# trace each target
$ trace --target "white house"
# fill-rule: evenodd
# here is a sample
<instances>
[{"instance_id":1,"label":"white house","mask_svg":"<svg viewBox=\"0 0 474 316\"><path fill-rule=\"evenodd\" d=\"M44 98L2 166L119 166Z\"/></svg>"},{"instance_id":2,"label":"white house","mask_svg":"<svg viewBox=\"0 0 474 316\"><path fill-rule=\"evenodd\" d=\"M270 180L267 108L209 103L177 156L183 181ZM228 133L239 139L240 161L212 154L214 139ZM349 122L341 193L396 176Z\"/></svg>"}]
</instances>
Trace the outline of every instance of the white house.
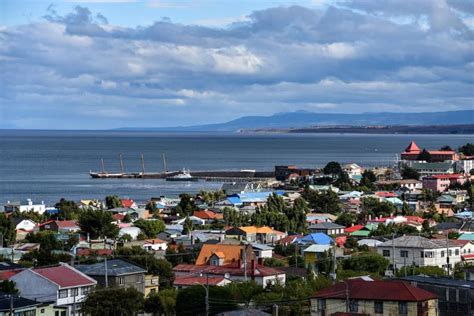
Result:
<instances>
[{"instance_id":1,"label":"white house","mask_svg":"<svg viewBox=\"0 0 474 316\"><path fill-rule=\"evenodd\" d=\"M461 247L457 242L433 239L429 239L419 236L404 236L391 240L387 241L377 246L377 252L390 261L389 271L393 269L393 262L397 270L405 266L410 266L414 265L419 267L428 266L437 266L447 269L448 256L450 269L452 269L456 263L461 262Z\"/></svg>"},{"instance_id":2,"label":"white house","mask_svg":"<svg viewBox=\"0 0 474 316\"><path fill-rule=\"evenodd\" d=\"M29 219L20 219L14 223L16 223L16 230L22 230L27 232L31 232L32 231L37 227L37 223Z\"/></svg>"},{"instance_id":3,"label":"white house","mask_svg":"<svg viewBox=\"0 0 474 316\"><path fill-rule=\"evenodd\" d=\"M21 296L32 300L36 300L40 302L54 302L54 305L68 308L68 316L75 312L79 312L81 302L83 302L89 293L96 285L97 281L75 269L67 264L61 263L60 265L47 267L26 269L11 277L10 280L15 282L16 286L19 291Z\"/></svg>"},{"instance_id":4,"label":"white house","mask_svg":"<svg viewBox=\"0 0 474 316\"><path fill-rule=\"evenodd\" d=\"M119 233L119 237L121 237L127 234L130 235L133 240L136 240L138 236L141 231L140 228L132 226L128 226L130 227L124 227L120 228Z\"/></svg>"},{"instance_id":5,"label":"white house","mask_svg":"<svg viewBox=\"0 0 474 316\"><path fill-rule=\"evenodd\" d=\"M206 220L200 218L195 216L189 216L189 218L193 224L194 225L204 225L206 224ZM173 224L178 225L183 225L186 219L186 217L179 219L172 222Z\"/></svg>"},{"instance_id":6,"label":"white house","mask_svg":"<svg viewBox=\"0 0 474 316\"><path fill-rule=\"evenodd\" d=\"M257 259L264 258L272 258L273 254L273 247L267 246L269 245L253 243L252 246L252 247Z\"/></svg>"},{"instance_id":7,"label":"white house","mask_svg":"<svg viewBox=\"0 0 474 316\"><path fill-rule=\"evenodd\" d=\"M12 202L8 201L4 206L4 212L13 212L17 210L17 211L22 212L32 211L41 214L45 213L46 207L43 201L40 203L36 204L30 199L25 200L27 201L16 201Z\"/></svg>"},{"instance_id":8,"label":"white house","mask_svg":"<svg viewBox=\"0 0 474 316\"><path fill-rule=\"evenodd\" d=\"M167 249L167 242L157 238L153 239L146 240L142 247L146 250L151 251L159 251L163 250L163 251Z\"/></svg>"}]
</instances>

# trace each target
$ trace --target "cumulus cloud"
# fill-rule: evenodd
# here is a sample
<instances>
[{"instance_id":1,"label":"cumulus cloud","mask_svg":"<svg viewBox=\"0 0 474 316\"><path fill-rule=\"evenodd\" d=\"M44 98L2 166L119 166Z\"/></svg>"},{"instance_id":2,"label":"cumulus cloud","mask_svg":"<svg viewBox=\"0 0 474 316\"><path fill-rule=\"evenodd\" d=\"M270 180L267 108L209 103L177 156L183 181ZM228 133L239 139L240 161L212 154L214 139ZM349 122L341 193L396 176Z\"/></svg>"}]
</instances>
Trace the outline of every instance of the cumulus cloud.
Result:
<instances>
[{"instance_id":1,"label":"cumulus cloud","mask_svg":"<svg viewBox=\"0 0 474 316\"><path fill-rule=\"evenodd\" d=\"M430 0L397 1L393 0L324 1L311 8L296 6L272 8L254 12L223 27L175 23L166 18L147 26L129 27L109 23L106 16L79 5L69 14L61 15L50 5L43 20L24 25L0 28L0 62L2 74L2 87L0 94L2 116L9 118L7 122L0 122L0 126L48 128L51 123L56 128L96 128L145 125L150 126L194 125L199 123L218 122L246 115L271 114L277 112L299 110L334 112L393 111L429 111L471 109L474 103L472 90L474 66L473 47L473 7L462 1ZM156 5L167 5L165 1L151 1Z\"/></svg>"}]
</instances>

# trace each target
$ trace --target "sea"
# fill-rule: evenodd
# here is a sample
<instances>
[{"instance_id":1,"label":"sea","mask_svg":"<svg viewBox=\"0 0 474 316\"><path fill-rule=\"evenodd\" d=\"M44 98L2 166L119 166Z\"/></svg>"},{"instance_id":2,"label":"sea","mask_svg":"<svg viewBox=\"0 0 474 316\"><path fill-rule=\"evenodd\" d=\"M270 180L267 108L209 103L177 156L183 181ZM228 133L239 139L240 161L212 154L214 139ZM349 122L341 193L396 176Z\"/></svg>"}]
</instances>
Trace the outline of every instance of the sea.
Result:
<instances>
[{"instance_id":1,"label":"sea","mask_svg":"<svg viewBox=\"0 0 474 316\"><path fill-rule=\"evenodd\" d=\"M102 199L106 196L114 194L139 201L145 201L153 197L164 196L175 197L184 192L193 194L203 190L215 190L220 188L221 183L200 181L190 183L170 182L160 179L91 179L89 171L100 171L100 159L104 160L105 170L109 172L120 171L119 154L122 154L126 172L141 172L141 153L144 157L146 172L163 172L162 154L165 154L168 171L185 168L191 171L212 170L230 170L253 169L261 171L273 170L275 165L293 164L302 167L321 167L331 160L343 163L356 163L366 167L394 165L398 154L414 139L421 148L435 149L447 144L454 148L474 140L472 135L382 135L348 134L218 133L177 133L126 131L55 131L1 130L0 135L0 205L9 201L30 199L52 205L61 198L74 200L89 199Z\"/></svg>"}]
</instances>

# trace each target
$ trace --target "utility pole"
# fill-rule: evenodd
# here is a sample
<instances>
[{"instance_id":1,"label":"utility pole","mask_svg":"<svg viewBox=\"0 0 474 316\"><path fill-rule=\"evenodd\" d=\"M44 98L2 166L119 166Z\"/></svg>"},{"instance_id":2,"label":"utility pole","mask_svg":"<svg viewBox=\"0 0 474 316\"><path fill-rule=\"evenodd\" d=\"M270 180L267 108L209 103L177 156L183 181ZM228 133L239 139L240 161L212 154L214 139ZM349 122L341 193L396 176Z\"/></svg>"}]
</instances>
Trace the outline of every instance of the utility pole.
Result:
<instances>
[{"instance_id":1,"label":"utility pole","mask_svg":"<svg viewBox=\"0 0 474 316\"><path fill-rule=\"evenodd\" d=\"M244 279L246 283L247 281L247 246L245 243L244 245L243 259L244 263L243 261L244 271Z\"/></svg>"},{"instance_id":2,"label":"utility pole","mask_svg":"<svg viewBox=\"0 0 474 316\"><path fill-rule=\"evenodd\" d=\"M210 274L206 273L206 294L205 298L206 312L206 316L210 315L209 314L210 309L209 306L209 275Z\"/></svg>"},{"instance_id":3,"label":"utility pole","mask_svg":"<svg viewBox=\"0 0 474 316\"><path fill-rule=\"evenodd\" d=\"M392 233L392 257L393 273L393 277L397 276L396 275L396 271L395 254L395 245L394 243L395 233Z\"/></svg>"},{"instance_id":4,"label":"utility pole","mask_svg":"<svg viewBox=\"0 0 474 316\"><path fill-rule=\"evenodd\" d=\"M449 278L450 274L450 263L449 246L449 242L448 233L446 233L446 247L447 263L447 275Z\"/></svg>"},{"instance_id":5,"label":"utility pole","mask_svg":"<svg viewBox=\"0 0 474 316\"><path fill-rule=\"evenodd\" d=\"M272 316L278 316L278 310L279 308L277 304L274 304L272 307Z\"/></svg>"},{"instance_id":6,"label":"utility pole","mask_svg":"<svg viewBox=\"0 0 474 316\"><path fill-rule=\"evenodd\" d=\"M14 299L13 294L10 294L10 316L14 316Z\"/></svg>"},{"instance_id":7,"label":"utility pole","mask_svg":"<svg viewBox=\"0 0 474 316\"><path fill-rule=\"evenodd\" d=\"M104 261L105 269L105 274L104 272L105 280L105 287L108 288L108 269L107 262L107 258L106 256Z\"/></svg>"},{"instance_id":8,"label":"utility pole","mask_svg":"<svg viewBox=\"0 0 474 316\"><path fill-rule=\"evenodd\" d=\"M333 249L333 257L332 274L333 282L335 283L337 278L336 273L337 264L336 255L336 244L334 240Z\"/></svg>"},{"instance_id":9,"label":"utility pole","mask_svg":"<svg viewBox=\"0 0 474 316\"><path fill-rule=\"evenodd\" d=\"M295 244L295 267L298 268L298 252L297 247L298 249L298 245L296 242Z\"/></svg>"}]
</instances>

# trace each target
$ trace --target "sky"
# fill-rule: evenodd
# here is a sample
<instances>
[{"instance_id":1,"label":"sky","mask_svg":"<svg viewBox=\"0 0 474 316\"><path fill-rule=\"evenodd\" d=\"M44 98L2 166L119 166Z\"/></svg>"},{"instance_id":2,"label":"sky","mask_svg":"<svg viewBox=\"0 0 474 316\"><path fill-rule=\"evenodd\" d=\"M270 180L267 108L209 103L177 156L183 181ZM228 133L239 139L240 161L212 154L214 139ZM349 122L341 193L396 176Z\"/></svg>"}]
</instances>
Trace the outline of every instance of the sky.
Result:
<instances>
[{"instance_id":1,"label":"sky","mask_svg":"<svg viewBox=\"0 0 474 316\"><path fill-rule=\"evenodd\" d=\"M474 0L320 0L291 1L241 0L196 0L192 1L150 0L114 0L44 1L0 0L0 128L39 129L106 129L124 127L153 127L184 126L223 122L244 116L267 115L284 112L301 111L341 113L384 112L425 112L474 109Z\"/></svg>"}]
</instances>

